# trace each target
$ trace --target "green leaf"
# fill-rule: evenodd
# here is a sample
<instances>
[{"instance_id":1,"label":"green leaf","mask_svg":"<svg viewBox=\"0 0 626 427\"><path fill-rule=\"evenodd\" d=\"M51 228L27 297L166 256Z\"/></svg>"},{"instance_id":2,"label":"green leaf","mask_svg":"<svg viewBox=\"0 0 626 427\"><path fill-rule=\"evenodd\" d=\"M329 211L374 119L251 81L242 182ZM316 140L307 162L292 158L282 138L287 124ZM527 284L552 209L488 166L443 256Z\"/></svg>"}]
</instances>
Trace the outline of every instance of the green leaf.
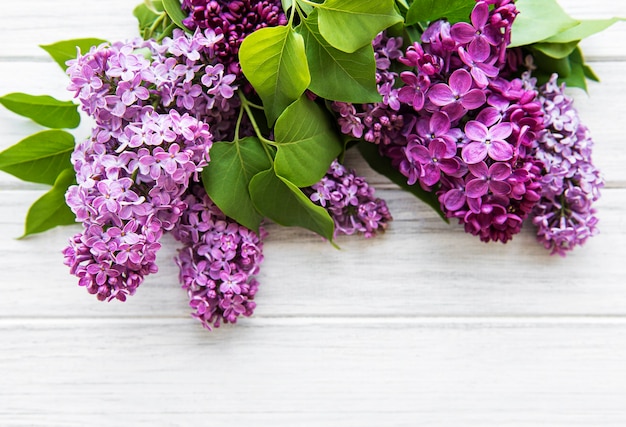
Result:
<instances>
[{"instance_id":1,"label":"green leaf","mask_svg":"<svg viewBox=\"0 0 626 427\"><path fill-rule=\"evenodd\" d=\"M596 82L600 82L600 78L598 76L593 70L591 67L586 64L583 67L584 73L587 78L591 80Z\"/></svg>"},{"instance_id":2,"label":"green leaf","mask_svg":"<svg viewBox=\"0 0 626 427\"><path fill-rule=\"evenodd\" d=\"M537 68L537 71L533 73L535 75L541 73L545 75L549 78L550 74L557 73L559 76L564 77L569 76L571 72L571 66L569 56L564 58L554 58L547 55L540 51L531 48L534 60L534 63Z\"/></svg>"},{"instance_id":3,"label":"green leaf","mask_svg":"<svg viewBox=\"0 0 626 427\"><path fill-rule=\"evenodd\" d=\"M65 201L65 194L69 186L75 183L75 174L73 169L65 169L59 175L51 189L36 201L30 208L27 214L24 234L21 238L53 228L57 226L74 224L76 220L74 214L67 205Z\"/></svg>"},{"instance_id":4,"label":"green leaf","mask_svg":"<svg viewBox=\"0 0 626 427\"><path fill-rule=\"evenodd\" d=\"M326 209L313 203L298 187L284 178L278 176L270 169L259 173L253 177L250 183L250 193L253 201L258 211L278 224L285 226L299 226L312 231L331 241L333 237L334 223Z\"/></svg>"},{"instance_id":5,"label":"green leaf","mask_svg":"<svg viewBox=\"0 0 626 427\"><path fill-rule=\"evenodd\" d=\"M286 13L293 5L294 0L281 0L281 5L284 12Z\"/></svg>"},{"instance_id":6,"label":"green leaf","mask_svg":"<svg viewBox=\"0 0 626 427\"><path fill-rule=\"evenodd\" d=\"M162 4L167 14L172 21L179 27L187 32L191 31L182 22L187 16L183 13L181 3L177 0L162 0Z\"/></svg>"},{"instance_id":7,"label":"green leaf","mask_svg":"<svg viewBox=\"0 0 626 427\"><path fill-rule=\"evenodd\" d=\"M609 19L581 20L577 25L567 29L543 41L550 43L566 43L578 41L600 32L606 29L615 23L624 19L616 18Z\"/></svg>"},{"instance_id":8,"label":"green leaf","mask_svg":"<svg viewBox=\"0 0 626 427\"><path fill-rule=\"evenodd\" d=\"M300 97L309 85L310 80L303 38L288 26L279 26L262 28L247 36L241 44L239 55L241 65L243 72L260 96L264 105L268 122L271 126L285 108Z\"/></svg>"},{"instance_id":9,"label":"green leaf","mask_svg":"<svg viewBox=\"0 0 626 427\"><path fill-rule=\"evenodd\" d=\"M469 22L472 10L476 3L475 0L451 0L447 1L435 0L415 0L408 10L406 18L406 25L412 25L421 22L432 22L445 17L451 24L458 22Z\"/></svg>"},{"instance_id":10,"label":"green leaf","mask_svg":"<svg viewBox=\"0 0 626 427\"><path fill-rule=\"evenodd\" d=\"M560 6L556 0L517 0L516 5L520 13L515 19L512 30L512 42L509 47L523 46L542 41L575 26L579 24L579 21L572 19Z\"/></svg>"},{"instance_id":11,"label":"green leaf","mask_svg":"<svg viewBox=\"0 0 626 427\"><path fill-rule=\"evenodd\" d=\"M77 48L83 54L89 51L93 46L97 46L107 41L96 38L79 38L81 39L76 39L61 41L47 45L40 45L40 47L46 51L59 65L63 70L67 69L66 61L77 58Z\"/></svg>"},{"instance_id":12,"label":"green leaf","mask_svg":"<svg viewBox=\"0 0 626 427\"><path fill-rule=\"evenodd\" d=\"M150 28L156 21L161 16L153 10L146 4L142 3L137 6L133 11L133 15L137 18L140 34L145 38L147 36Z\"/></svg>"},{"instance_id":13,"label":"green leaf","mask_svg":"<svg viewBox=\"0 0 626 427\"><path fill-rule=\"evenodd\" d=\"M562 76L563 78L559 80L565 82L568 87L577 87L587 91L586 79L584 66L585 66L584 60L580 48L577 48L569 57L571 72L566 76Z\"/></svg>"},{"instance_id":14,"label":"green leaf","mask_svg":"<svg viewBox=\"0 0 626 427\"><path fill-rule=\"evenodd\" d=\"M0 169L26 181L53 185L60 172L71 167L70 156L74 148L74 138L70 133L59 130L46 130L27 137L11 147L0 153Z\"/></svg>"},{"instance_id":15,"label":"green leaf","mask_svg":"<svg viewBox=\"0 0 626 427\"><path fill-rule=\"evenodd\" d=\"M299 187L309 186L319 181L327 171L330 164L340 153L342 149L342 143L334 129L328 116L322 108L303 95L299 100L290 105L277 120L275 127L275 139L278 150L275 159L274 167L277 174Z\"/></svg>"},{"instance_id":16,"label":"green leaf","mask_svg":"<svg viewBox=\"0 0 626 427\"><path fill-rule=\"evenodd\" d=\"M424 190L418 185L408 185L406 177L400 173L397 169L393 167L390 159L381 155L378 150L378 146L374 144L360 141L357 145L359 151L363 157L374 170L388 178L397 185L406 191L411 193L419 199L431 207L445 222L449 222L441 210L439 202L435 192L429 192Z\"/></svg>"},{"instance_id":17,"label":"green leaf","mask_svg":"<svg viewBox=\"0 0 626 427\"><path fill-rule=\"evenodd\" d=\"M151 11L156 14L158 14L164 11L163 1L161 0L144 0L144 5Z\"/></svg>"},{"instance_id":18,"label":"green leaf","mask_svg":"<svg viewBox=\"0 0 626 427\"><path fill-rule=\"evenodd\" d=\"M272 167L261 142L255 137L249 137L235 142L220 142L214 143L210 151L211 161L202 171L202 180L207 193L216 205L228 216L250 229L257 231L263 217L255 208L249 193L249 185L253 176L260 172Z\"/></svg>"},{"instance_id":19,"label":"green leaf","mask_svg":"<svg viewBox=\"0 0 626 427\"><path fill-rule=\"evenodd\" d=\"M533 48L537 50L550 57L559 59L564 58L568 56L575 50L578 45L578 39L577 41L560 43L552 43L542 42L533 44Z\"/></svg>"},{"instance_id":20,"label":"green leaf","mask_svg":"<svg viewBox=\"0 0 626 427\"><path fill-rule=\"evenodd\" d=\"M80 122L80 115L78 111L77 105L70 101L61 101L47 95L37 96L21 93L10 93L0 98L0 103L6 108L15 113L31 119L40 125L51 128L74 128L78 126Z\"/></svg>"},{"instance_id":21,"label":"green leaf","mask_svg":"<svg viewBox=\"0 0 626 427\"><path fill-rule=\"evenodd\" d=\"M394 0L327 0L317 7L318 13L319 30L322 36L334 47L345 52L353 52L370 43L379 32L404 20L394 7Z\"/></svg>"},{"instance_id":22,"label":"green leaf","mask_svg":"<svg viewBox=\"0 0 626 427\"><path fill-rule=\"evenodd\" d=\"M375 77L376 65L372 44L368 44L352 53L346 53L331 46L320 34L317 21L317 11L314 11L295 29L303 36L311 78L309 89L321 97L331 100L356 103L366 103L381 102L381 97L377 90Z\"/></svg>"}]
</instances>

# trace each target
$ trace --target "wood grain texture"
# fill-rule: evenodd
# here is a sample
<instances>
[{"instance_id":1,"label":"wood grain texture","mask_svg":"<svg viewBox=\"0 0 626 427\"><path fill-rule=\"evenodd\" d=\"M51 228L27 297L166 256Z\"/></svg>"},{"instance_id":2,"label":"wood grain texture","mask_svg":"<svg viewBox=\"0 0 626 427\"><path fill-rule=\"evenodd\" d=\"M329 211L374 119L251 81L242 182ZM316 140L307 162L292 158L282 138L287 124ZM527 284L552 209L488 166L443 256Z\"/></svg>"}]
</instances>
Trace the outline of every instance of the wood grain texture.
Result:
<instances>
[{"instance_id":1,"label":"wood grain texture","mask_svg":"<svg viewBox=\"0 0 626 427\"><path fill-rule=\"evenodd\" d=\"M584 53L603 82L590 84L589 93L571 90L582 118L596 140L594 158L608 181L598 205L601 233L566 258L552 257L536 243L530 223L509 245L483 244L454 224L445 224L426 206L369 169L355 154L347 161L375 184L395 218L387 233L374 239L341 238L338 251L307 231L269 226L255 316L209 333L188 315L189 310L172 261L177 245L168 238L159 256L160 273L150 277L126 303L100 303L78 286L62 264L61 248L78 227L61 228L19 241L28 207L47 187L22 182L4 173L0 178L0 426L187 426L191 425L270 426L563 426L626 426L626 177L623 122L626 111L626 91L623 81L626 58L626 24L620 23L583 42ZM135 36L132 0L31 0L27 10L21 2L4 1L0 10L0 94L16 91L47 93L69 100L65 75L36 45L69 38L93 36L113 40ZM591 18L626 16L626 3L609 0L559 0L573 16ZM0 151L41 128L0 108ZM88 122L73 132L80 139L89 133Z\"/></svg>"}]
</instances>

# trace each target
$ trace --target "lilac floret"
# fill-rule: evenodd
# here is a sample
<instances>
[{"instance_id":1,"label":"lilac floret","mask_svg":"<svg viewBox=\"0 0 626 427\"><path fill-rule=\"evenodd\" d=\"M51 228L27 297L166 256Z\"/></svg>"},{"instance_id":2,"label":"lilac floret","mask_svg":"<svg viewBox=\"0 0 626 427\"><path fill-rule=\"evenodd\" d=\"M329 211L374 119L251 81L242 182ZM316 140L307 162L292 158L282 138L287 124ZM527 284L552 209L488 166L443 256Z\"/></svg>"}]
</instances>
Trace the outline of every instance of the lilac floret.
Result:
<instances>
[{"instance_id":1,"label":"lilac floret","mask_svg":"<svg viewBox=\"0 0 626 427\"><path fill-rule=\"evenodd\" d=\"M563 256L577 246L584 244L587 239L598 232L594 204L600 198L600 189L604 186L604 182L598 170L592 163L591 154L593 143L586 126L581 123L577 112L572 105L573 100L564 93L564 86L557 83L557 76L553 75L549 82L539 88L546 126L545 131L541 133L534 147L534 155L542 161L545 169L541 199L533 211L533 222L538 228L537 232L538 240L553 253Z\"/></svg>"},{"instance_id":2,"label":"lilac floret","mask_svg":"<svg viewBox=\"0 0 626 427\"><path fill-rule=\"evenodd\" d=\"M360 233L369 238L385 230L388 224L392 219L385 201L374 196L375 189L366 182L364 178L356 175L355 171L347 169L334 159L327 173L320 181L309 188L305 189L312 201L326 208L333 219L335 226L335 236L342 234L349 235Z\"/></svg>"},{"instance_id":3,"label":"lilac floret","mask_svg":"<svg viewBox=\"0 0 626 427\"><path fill-rule=\"evenodd\" d=\"M209 198L201 184L196 183L191 186L184 199L187 207L173 231L173 236L183 244L183 248L179 250L176 261L180 269L180 280L189 297L189 305L194 311L191 315L200 321L205 328L219 327L223 323L235 323L239 316L251 316L256 306L254 297L258 290L259 284L255 277L263 260L262 249L262 238L265 234L262 228L259 235L225 216Z\"/></svg>"}]
</instances>

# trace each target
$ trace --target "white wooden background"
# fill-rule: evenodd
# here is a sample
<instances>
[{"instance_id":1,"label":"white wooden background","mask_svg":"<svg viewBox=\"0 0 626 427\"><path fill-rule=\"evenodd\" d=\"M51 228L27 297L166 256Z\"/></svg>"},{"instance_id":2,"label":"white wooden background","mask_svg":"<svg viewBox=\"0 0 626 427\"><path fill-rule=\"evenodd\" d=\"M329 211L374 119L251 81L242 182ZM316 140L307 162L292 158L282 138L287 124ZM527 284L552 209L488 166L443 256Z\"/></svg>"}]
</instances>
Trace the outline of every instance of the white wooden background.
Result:
<instances>
[{"instance_id":1,"label":"white wooden background","mask_svg":"<svg viewBox=\"0 0 626 427\"><path fill-rule=\"evenodd\" d=\"M27 208L45 190L43 186L26 184L0 173L0 426L182 426L197 425L264 426L626 426L626 144L624 140L626 25L621 23L583 43L584 50L603 83L590 85L589 95L576 90L576 104L596 140L595 160L608 180L599 207L601 234L564 259L551 256L535 242L531 225L508 245L482 243L463 232L460 226L443 224L434 213L353 158L353 162L378 188L378 195L387 199L395 220L386 234L373 240L341 238L339 252L306 231L269 226L256 315L210 333L189 317L185 293L179 287L172 258L176 245L168 239L160 257L161 272L147 280L127 303L101 303L78 286L62 263L61 248L77 228L62 228L18 242ZM67 100L65 76L37 45L70 38L92 36L114 40L136 35L132 10L137 0L31 0L27 2L0 0L0 94L16 91L51 94ZM560 0L563 6L576 17L626 16L626 2L610 0ZM0 109L0 150L39 129L36 125Z\"/></svg>"}]
</instances>

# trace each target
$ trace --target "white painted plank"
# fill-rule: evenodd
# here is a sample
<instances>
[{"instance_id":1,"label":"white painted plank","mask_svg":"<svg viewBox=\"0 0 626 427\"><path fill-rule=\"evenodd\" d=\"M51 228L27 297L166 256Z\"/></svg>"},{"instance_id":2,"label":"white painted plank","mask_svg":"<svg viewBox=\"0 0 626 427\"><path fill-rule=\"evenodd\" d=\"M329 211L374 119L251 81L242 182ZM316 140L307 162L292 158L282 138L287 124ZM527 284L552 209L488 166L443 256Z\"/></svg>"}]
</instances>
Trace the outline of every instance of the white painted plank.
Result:
<instances>
[{"instance_id":1,"label":"white painted plank","mask_svg":"<svg viewBox=\"0 0 626 427\"><path fill-rule=\"evenodd\" d=\"M384 316L465 316L626 315L626 270L623 265L623 257L626 252L626 223L623 212L626 201L626 190L605 190L599 207L601 233L566 258L552 256L534 241L532 225L508 244L485 244L465 233L460 225L444 223L422 203L397 190L378 191L380 196L387 199L395 220L385 235L367 241L355 236L340 239L341 250L337 251L311 233L300 229L288 229L272 226L265 246L257 313L259 317L308 315L377 317ZM171 239L167 240L158 261L162 271L157 275L149 277L134 296L125 303L101 303L78 286L62 262L61 249L77 228L59 229L21 241L13 240L22 233L22 217L37 192L3 191L0 195L0 286L0 317L116 317L187 316L186 297L178 286L177 269L171 260L177 246Z\"/></svg>"},{"instance_id":2,"label":"white painted plank","mask_svg":"<svg viewBox=\"0 0 626 427\"><path fill-rule=\"evenodd\" d=\"M333 425L368 426L584 426L621 427L626 424L626 345L623 339L626 325L622 319L604 321L556 319L530 323L492 320L468 321L462 319L422 320L351 320L269 319L208 334L186 320L124 320L62 321L46 319L31 321L0 321L3 349L0 353L0 426L96 426L129 425L135 426L242 425L305 426Z\"/></svg>"}]
</instances>

